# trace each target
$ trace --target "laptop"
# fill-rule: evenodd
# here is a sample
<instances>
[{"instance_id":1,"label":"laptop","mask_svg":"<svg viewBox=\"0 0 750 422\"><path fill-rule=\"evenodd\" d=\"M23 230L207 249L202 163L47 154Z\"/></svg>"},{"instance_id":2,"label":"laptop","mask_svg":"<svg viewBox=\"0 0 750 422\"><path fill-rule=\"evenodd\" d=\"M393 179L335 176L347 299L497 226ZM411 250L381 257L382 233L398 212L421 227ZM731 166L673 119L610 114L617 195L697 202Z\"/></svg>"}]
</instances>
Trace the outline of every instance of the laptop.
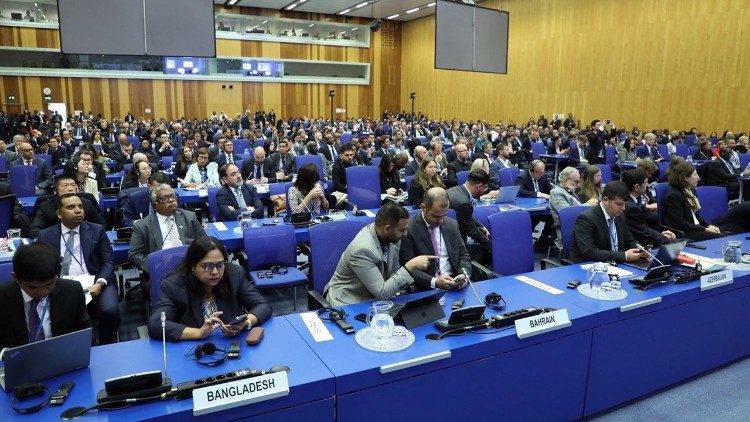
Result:
<instances>
[{"instance_id":1,"label":"laptop","mask_svg":"<svg viewBox=\"0 0 750 422\"><path fill-rule=\"evenodd\" d=\"M402 324L405 328L409 329L438 320L445 317L443 309L439 302L440 298L446 293L445 290L438 289L433 292L415 299L406 302L396 303L388 312L397 324Z\"/></svg>"},{"instance_id":2,"label":"laptop","mask_svg":"<svg viewBox=\"0 0 750 422\"><path fill-rule=\"evenodd\" d=\"M1 356L4 366L0 371L0 386L7 392L25 384L38 382L89 366L91 353L92 328L87 328L82 330L13 348L6 348Z\"/></svg>"},{"instance_id":3,"label":"laptop","mask_svg":"<svg viewBox=\"0 0 750 422\"><path fill-rule=\"evenodd\" d=\"M499 204L502 203L514 202L519 192L520 186L515 185L513 186L500 187L498 190L498 194L496 198L495 203Z\"/></svg>"},{"instance_id":4,"label":"laptop","mask_svg":"<svg viewBox=\"0 0 750 422\"><path fill-rule=\"evenodd\" d=\"M22 13L12 12L11 13L11 19L14 20L22 20L23 16Z\"/></svg>"},{"instance_id":5,"label":"laptop","mask_svg":"<svg viewBox=\"0 0 750 422\"><path fill-rule=\"evenodd\" d=\"M647 261L629 262L623 263L625 265L646 271L648 272L654 268L662 266L668 268L676 259L679 254L684 248L688 240L680 240L662 245L659 249L656 255L656 259L649 257Z\"/></svg>"}]
</instances>

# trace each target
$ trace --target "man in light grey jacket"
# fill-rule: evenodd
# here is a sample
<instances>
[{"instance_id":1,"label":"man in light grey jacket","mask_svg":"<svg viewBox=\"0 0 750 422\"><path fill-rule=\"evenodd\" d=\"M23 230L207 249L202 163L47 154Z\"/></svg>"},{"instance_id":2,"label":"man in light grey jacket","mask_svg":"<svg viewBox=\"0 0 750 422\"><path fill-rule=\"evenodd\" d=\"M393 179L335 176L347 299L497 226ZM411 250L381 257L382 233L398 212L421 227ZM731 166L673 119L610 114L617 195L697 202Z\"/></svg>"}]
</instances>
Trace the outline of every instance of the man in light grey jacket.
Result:
<instances>
[{"instance_id":1,"label":"man in light grey jacket","mask_svg":"<svg viewBox=\"0 0 750 422\"><path fill-rule=\"evenodd\" d=\"M594 197L587 202L582 204L575 192L581 179L579 170L575 167L565 167L559 174L558 179L558 185L553 187L551 191L549 200L551 212L557 232L556 245L561 251L562 245L562 238L560 230L560 221L558 211L563 208L574 206L587 205L596 205L599 201Z\"/></svg>"},{"instance_id":2,"label":"man in light grey jacket","mask_svg":"<svg viewBox=\"0 0 750 422\"><path fill-rule=\"evenodd\" d=\"M427 268L430 259L436 259L436 256L420 255L410 260L403 266L399 265L400 240L406 231L408 223L408 213L403 207L391 201L385 201L383 205L377 212L375 222L363 228L355 237L343 253L332 278L324 289L324 294L332 307L372 300L388 300L409 287L414 281L411 272L416 269L423 270Z\"/></svg>"}]
</instances>

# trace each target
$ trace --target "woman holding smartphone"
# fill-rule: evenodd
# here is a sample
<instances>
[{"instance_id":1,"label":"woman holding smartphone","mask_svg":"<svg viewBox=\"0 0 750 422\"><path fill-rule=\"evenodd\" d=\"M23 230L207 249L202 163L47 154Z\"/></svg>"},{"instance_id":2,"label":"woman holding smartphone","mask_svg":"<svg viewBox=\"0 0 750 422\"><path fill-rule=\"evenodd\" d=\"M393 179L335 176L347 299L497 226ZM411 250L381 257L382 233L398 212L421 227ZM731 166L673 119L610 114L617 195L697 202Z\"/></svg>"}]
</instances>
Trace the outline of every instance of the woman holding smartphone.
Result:
<instances>
[{"instance_id":1,"label":"woman holding smartphone","mask_svg":"<svg viewBox=\"0 0 750 422\"><path fill-rule=\"evenodd\" d=\"M243 269L238 265L229 262L226 250L221 242L213 237L203 237L195 240L189 247L183 260L171 275L162 282L158 300L149 320L149 335L155 339L161 339L162 333L160 314L164 311L166 319L166 339L170 341L205 339L217 329L229 336L233 336L250 327L260 324L271 316L272 309L247 278ZM245 318L235 319L245 314Z\"/></svg>"}]
</instances>

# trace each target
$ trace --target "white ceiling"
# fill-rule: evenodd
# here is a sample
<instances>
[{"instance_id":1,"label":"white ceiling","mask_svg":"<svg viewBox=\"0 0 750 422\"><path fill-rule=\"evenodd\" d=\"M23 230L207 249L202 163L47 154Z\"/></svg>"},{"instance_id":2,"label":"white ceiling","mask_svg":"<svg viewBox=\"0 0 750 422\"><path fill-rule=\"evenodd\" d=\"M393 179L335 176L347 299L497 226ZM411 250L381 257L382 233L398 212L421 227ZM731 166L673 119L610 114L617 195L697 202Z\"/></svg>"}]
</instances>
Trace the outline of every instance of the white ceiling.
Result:
<instances>
[{"instance_id":1,"label":"white ceiling","mask_svg":"<svg viewBox=\"0 0 750 422\"><path fill-rule=\"evenodd\" d=\"M355 10L356 5L360 4L366 0L306 0L300 4L300 0L240 0L236 5L248 7L268 8L279 10L293 3L297 4L294 11L330 14L335 14L347 9L352 9L346 16L368 17L385 19L391 15L400 14L395 20L407 21L434 14L436 7L425 7L436 0L374 0L368 0L370 4ZM414 8L421 9L410 14L404 12ZM226 0L213 0L217 4L223 4Z\"/></svg>"}]
</instances>

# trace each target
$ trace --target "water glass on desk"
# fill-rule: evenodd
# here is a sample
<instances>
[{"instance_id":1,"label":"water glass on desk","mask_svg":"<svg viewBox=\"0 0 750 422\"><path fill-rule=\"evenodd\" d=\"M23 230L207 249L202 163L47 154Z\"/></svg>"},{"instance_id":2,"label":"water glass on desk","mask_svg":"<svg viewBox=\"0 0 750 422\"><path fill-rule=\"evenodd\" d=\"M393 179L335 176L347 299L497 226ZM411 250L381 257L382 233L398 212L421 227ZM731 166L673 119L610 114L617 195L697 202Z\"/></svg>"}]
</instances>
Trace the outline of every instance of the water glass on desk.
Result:
<instances>
[{"instance_id":1,"label":"water glass on desk","mask_svg":"<svg viewBox=\"0 0 750 422\"><path fill-rule=\"evenodd\" d=\"M366 321L371 330L374 337L383 340L388 339L392 336L395 323L389 312L393 306L393 302L389 301L376 301L368 310L367 318Z\"/></svg>"},{"instance_id":2,"label":"water glass on desk","mask_svg":"<svg viewBox=\"0 0 750 422\"><path fill-rule=\"evenodd\" d=\"M252 214L250 210L246 208L242 210L241 209L239 216L238 215L239 228L244 231L244 229L253 227L252 226Z\"/></svg>"}]
</instances>

